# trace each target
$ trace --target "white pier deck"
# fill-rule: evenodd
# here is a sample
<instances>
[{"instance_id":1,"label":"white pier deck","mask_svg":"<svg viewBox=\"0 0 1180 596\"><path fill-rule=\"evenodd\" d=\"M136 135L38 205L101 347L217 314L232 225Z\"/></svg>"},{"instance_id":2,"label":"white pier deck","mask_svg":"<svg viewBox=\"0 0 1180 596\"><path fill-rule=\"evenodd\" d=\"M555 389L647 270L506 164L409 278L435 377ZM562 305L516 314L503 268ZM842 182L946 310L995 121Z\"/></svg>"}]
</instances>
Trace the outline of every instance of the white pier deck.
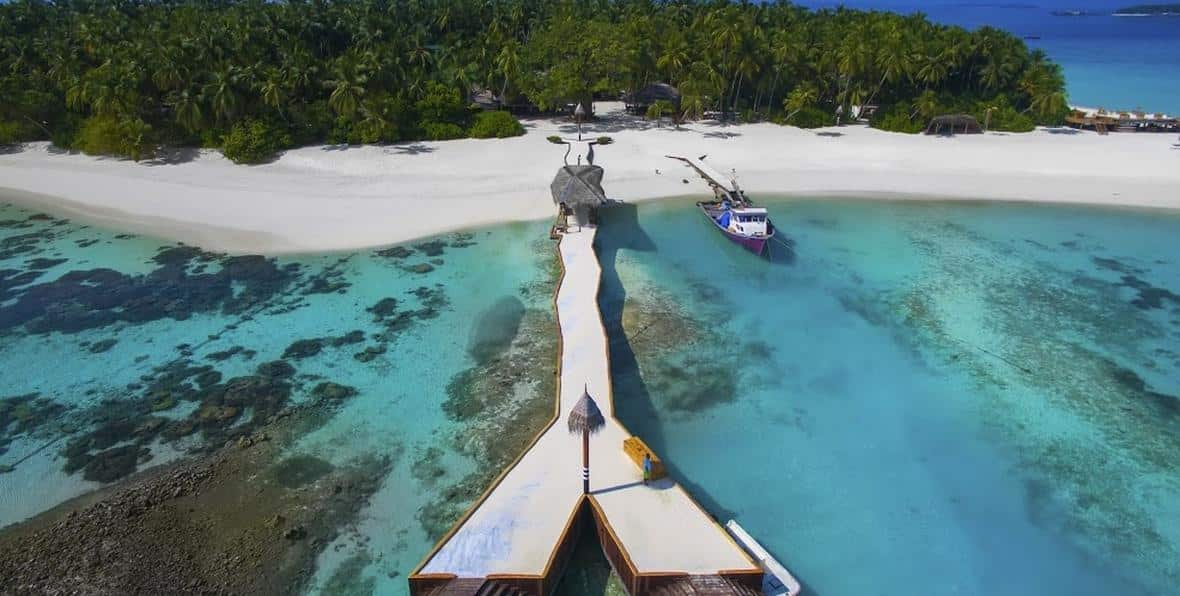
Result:
<instances>
[{"instance_id":1,"label":"white pier deck","mask_svg":"<svg viewBox=\"0 0 1180 596\"><path fill-rule=\"evenodd\" d=\"M716 575L722 572L752 573L761 569L680 486L667 477L644 486L640 469L623 451L623 441L632 435L614 418L608 356L608 344L597 302L601 270L594 248L596 228L589 226L562 236L558 247L565 271L555 300L562 341L558 419L546 429L527 452L423 562L415 577L487 578L491 576L548 576L566 529L582 502L581 439L567 432L566 416L587 385L607 420L604 428L590 439L591 503L598 509L636 572L640 574L678 573L693 575Z\"/></svg>"},{"instance_id":2,"label":"white pier deck","mask_svg":"<svg viewBox=\"0 0 1180 596\"><path fill-rule=\"evenodd\" d=\"M667 157L683 162L693 169L703 178L708 182L716 185L726 191L731 192L737 190L732 177L722 174L706 163L698 157L688 157L672 155L667 155Z\"/></svg>"}]
</instances>

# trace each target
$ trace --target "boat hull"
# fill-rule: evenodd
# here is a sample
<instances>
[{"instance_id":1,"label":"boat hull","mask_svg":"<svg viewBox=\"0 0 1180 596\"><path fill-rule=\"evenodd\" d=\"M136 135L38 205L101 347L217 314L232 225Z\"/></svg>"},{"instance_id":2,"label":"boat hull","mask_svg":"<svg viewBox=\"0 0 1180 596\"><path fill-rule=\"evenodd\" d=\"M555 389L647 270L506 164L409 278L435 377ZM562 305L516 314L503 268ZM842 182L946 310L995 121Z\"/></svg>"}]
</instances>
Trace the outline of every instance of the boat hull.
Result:
<instances>
[{"instance_id":1,"label":"boat hull","mask_svg":"<svg viewBox=\"0 0 1180 596\"><path fill-rule=\"evenodd\" d=\"M720 211L709 209L706 205L698 204L702 212L709 222L729 240L756 255L761 256L766 252L768 243L775 233L773 225L768 223L768 232L766 236L756 237L737 234L722 226L717 222L716 218Z\"/></svg>"}]
</instances>

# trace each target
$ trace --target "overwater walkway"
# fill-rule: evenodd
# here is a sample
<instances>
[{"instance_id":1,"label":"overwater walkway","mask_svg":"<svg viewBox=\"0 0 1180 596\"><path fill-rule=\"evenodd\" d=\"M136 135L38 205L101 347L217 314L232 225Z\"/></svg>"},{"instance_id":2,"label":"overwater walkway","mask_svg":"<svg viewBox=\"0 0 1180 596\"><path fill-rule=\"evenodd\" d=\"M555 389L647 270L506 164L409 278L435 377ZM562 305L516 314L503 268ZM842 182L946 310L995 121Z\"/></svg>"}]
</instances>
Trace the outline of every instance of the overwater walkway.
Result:
<instances>
[{"instance_id":1,"label":"overwater walkway","mask_svg":"<svg viewBox=\"0 0 1180 596\"><path fill-rule=\"evenodd\" d=\"M556 416L525 453L495 483L428 556L409 580L411 594L490 594L495 593L550 594L581 531L596 531L608 559L631 594L656 593L678 584L678 593L760 593L763 571L693 499L682 487L666 477L644 486L640 467L624 452L623 441L633 436L614 417L607 339L597 301L602 270L593 246L597 228L589 226L561 235L559 246L563 274L555 300L561 335L559 398ZM581 477L581 440L567 431L565 419L585 388L595 397L606 419L605 427L590 439L591 494L583 496Z\"/></svg>"}]
</instances>

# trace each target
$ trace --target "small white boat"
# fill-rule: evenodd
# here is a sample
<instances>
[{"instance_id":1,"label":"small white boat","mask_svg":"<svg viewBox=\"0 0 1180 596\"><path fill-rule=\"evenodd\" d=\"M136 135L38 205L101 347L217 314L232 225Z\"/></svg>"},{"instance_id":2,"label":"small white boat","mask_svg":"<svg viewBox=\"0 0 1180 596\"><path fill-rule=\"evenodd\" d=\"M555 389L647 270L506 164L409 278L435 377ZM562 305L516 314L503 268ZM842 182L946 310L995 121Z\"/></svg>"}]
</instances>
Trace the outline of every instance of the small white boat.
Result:
<instances>
[{"instance_id":1,"label":"small white boat","mask_svg":"<svg viewBox=\"0 0 1180 596\"><path fill-rule=\"evenodd\" d=\"M734 538L760 565L764 571L763 588L763 593L768 596L797 596L802 590L800 583L791 575L789 571L776 560L734 520L726 522L726 528Z\"/></svg>"}]
</instances>

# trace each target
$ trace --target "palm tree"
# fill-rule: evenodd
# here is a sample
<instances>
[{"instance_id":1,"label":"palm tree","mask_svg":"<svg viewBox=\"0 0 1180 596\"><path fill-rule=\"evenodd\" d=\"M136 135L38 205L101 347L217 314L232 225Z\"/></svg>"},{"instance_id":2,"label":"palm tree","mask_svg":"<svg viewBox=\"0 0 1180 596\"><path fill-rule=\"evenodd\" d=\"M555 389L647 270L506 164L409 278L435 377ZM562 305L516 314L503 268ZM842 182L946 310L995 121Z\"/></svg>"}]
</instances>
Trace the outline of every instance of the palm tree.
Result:
<instances>
[{"instance_id":1,"label":"palm tree","mask_svg":"<svg viewBox=\"0 0 1180 596\"><path fill-rule=\"evenodd\" d=\"M503 102L508 89L510 80L518 75L520 71L521 47L519 43L515 40L508 40L500 49L495 58L495 66L499 75L502 77L502 83L500 88L499 99Z\"/></svg>"},{"instance_id":2,"label":"palm tree","mask_svg":"<svg viewBox=\"0 0 1180 596\"><path fill-rule=\"evenodd\" d=\"M937 95L934 91L927 89L914 100L913 105L913 110L911 114L911 120L915 117L920 117L924 120L928 120L937 114L939 110L939 104Z\"/></svg>"},{"instance_id":3,"label":"palm tree","mask_svg":"<svg viewBox=\"0 0 1180 596\"><path fill-rule=\"evenodd\" d=\"M170 50L161 50L159 54L158 63L152 74L152 81L159 90L167 92L178 88L187 77L187 69L178 58Z\"/></svg>"},{"instance_id":4,"label":"palm tree","mask_svg":"<svg viewBox=\"0 0 1180 596\"><path fill-rule=\"evenodd\" d=\"M938 86L947 77L947 64L940 55L929 54L919 54L918 59L919 65L915 73L916 80L922 83L927 90L934 86Z\"/></svg>"},{"instance_id":5,"label":"palm tree","mask_svg":"<svg viewBox=\"0 0 1180 596\"><path fill-rule=\"evenodd\" d=\"M174 113L176 122L187 131L196 132L200 130L204 122L204 118L199 95L187 89L172 94L168 103Z\"/></svg>"},{"instance_id":6,"label":"palm tree","mask_svg":"<svg viewBox=\"0 0 1180 596\"><path fill-rule=\"evenodd\" d=\"M818 91L813 83L804 83L796 87L789 93L784 101L783 106L787 113L786 119L789 121L797 114L802 111L815 105L818 99Z\"/></svg>"},{"instance_id":7,"label":"palm tree","mask_svg":"<svg viewBox=\"0 0 1180 596\"><path fill-rule=\"evenodd\" d=\"M807 53L808 48L803 40L788 29L783 29L774 34L770 47L770 53L773 59L772 66L774 76L770 86L770 94L767 105L774 106L774 94L778 90L780 80L783 74L790 71Z\"/></svg>"},{"instance_id":8,"label":"palm tree","mask_svg":"<svg viewBox=\"0 0 1180 596\"><path fill-rule=\"evenodd\" d=\"M218 123L230 123L237 114L242 101L241 96L237 88L238 76L236 67L228 65L223 65L211 74L209 82L204 86L202 92L211 109L212 115Z\"/></svg>"},{"instance_id":9,"label":"palm tree","mask_svg":"<svg viewBox=\"0 0 1180 596\"><path fill-rule=\"evenodd\" d=\"M283 107L286 97L287 82L284 79L280 70L273 67L268 69L262 83L259 87L260 96L264 104L283 114Z\"/></svg>"},{"instance_id":10,"label":"palm tree","mask_svg":"<svg viewBox=\"0 0 1180 596\"><path fill-rule=\"evenodd\" d=\"M691 56L688 42L679 34L666 39L661 52L656 61L656 67L662 71L671 84L678 85L691 61Z\"/></svg>"},{"instance_id":11,"label":"palm tree","mask_svg":"<svg viewBox=\"0 0 1180 596\"><path fill-rule=\"evenodd\" d=\"M355 73L350 64L344 61L338 61L335 70L335 78L328 80L325 84L332 89L328 102L330 107L340 115L350 118L355 114L365 92L364 85L366 81L364 76Z\"/></svg>"},{"instance_id":12,"label":"palm tree","mask_svg":"<svg viewBox=\"0 0 1180 596\"><path fill-rule=\"evenodd\" d=\"M891 30L880 47L875 58L875 65L881 76L876 88L870 96L867 103L871 104L873 100L885 85L897 83L909 78L910 74L911 56L909 52L907 43L902 39L900 30L896 23L892 23Z\"/></svg>"},{"instance_id":13,"label":"palm tree","mask_svg":"<svg viewBox=\"0 0 1180 596\"><path fill-rule=\"evenodd\" d=\"M1046 117L1065 112L1069 107L1063 90L1064 86L1060 72L1046 67L1036 67L1029 70L1021 79L1020 88L1028 96L1028 107L1025 112L1033 112L1039 116Z\"/></svg>"}]
</instances>

